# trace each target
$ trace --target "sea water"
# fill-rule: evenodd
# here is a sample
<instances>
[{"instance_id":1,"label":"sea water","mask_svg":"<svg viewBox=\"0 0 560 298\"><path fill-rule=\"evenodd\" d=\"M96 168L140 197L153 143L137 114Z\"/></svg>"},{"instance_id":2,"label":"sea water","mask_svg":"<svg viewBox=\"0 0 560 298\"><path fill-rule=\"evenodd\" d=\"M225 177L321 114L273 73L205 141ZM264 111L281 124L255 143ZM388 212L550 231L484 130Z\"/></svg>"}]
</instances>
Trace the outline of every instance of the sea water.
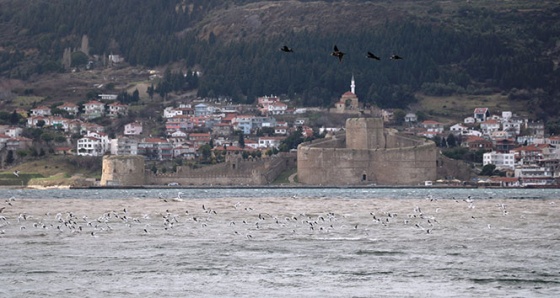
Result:
<instances>
[{"instance_id":1,"label":"sea water","mask_svg":"<svg viewBox=\"0 0 560 298\"><path fill-rule=\"evenodd\" d=\"M0 215L0 297L286 297L493 297L560 297L560 192L548 189L459 189L361 188L259 189L236 189L32 190L1 190L0 208L5 207Z\"/></svg>"}]
</instances>

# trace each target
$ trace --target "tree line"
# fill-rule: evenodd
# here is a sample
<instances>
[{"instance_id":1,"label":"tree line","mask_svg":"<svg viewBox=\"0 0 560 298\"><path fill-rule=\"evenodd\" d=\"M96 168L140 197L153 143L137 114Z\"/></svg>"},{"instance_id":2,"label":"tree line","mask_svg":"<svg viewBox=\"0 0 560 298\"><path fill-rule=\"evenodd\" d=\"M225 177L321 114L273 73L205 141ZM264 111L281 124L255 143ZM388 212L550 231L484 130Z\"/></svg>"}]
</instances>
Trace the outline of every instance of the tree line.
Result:
<instances>
[{"instance_id":1,"label":"tree line","mask_svg":"<svg viewBox=\"0 0 560 298\"><path fill-rule=\"evenodd\" d=\"M163 95L174 90L197 88L200 97L228 96L239 102L250 103L263 94L285 95L306 106L331 106L349 87L350 77L355 76L356 92L362 101L386 108L403 108L416 101L414 94L420 91L430 95L477 94L499 90L527 90L531 94L538 94L537 99L546 117L560 113L560 73L554 66L553 55L546 54L560 34L560 22L551 13L539 12L520 18L516 11L497 12L465 6L458 9L444 24L422 19L410 19L352 32L311 32L286 32L256 40L249 39L238 42L222 41L211 34L210 39L199 39L195 25L213 9L257 1L192 0L178 1L174 0L144 1L125 0L115 1L58 0L54 1L7 2L0 16L0 22L21 28L17 36L3 40L1 46L13 50L0 52L0 71L4 76L25 79L36 73L65 70L60 61L65 49L77 47L83 35L88 35L91 55L121 54L130 65L159 66L182 60L187 69L201 70L200 78L189 73L188 83L168 73L163 84L150 89ZM330 53L335 43L346 54L341 64ZM381 56L381 61L369 60L364 56L368 50ZM295 53L283 53L277 50L284 44L294 48ZM402 55L404 60L392 61L387 58L392 54ZM38 49L33 55L23 53L26 48Z\"/></svg>"}]
</instances>

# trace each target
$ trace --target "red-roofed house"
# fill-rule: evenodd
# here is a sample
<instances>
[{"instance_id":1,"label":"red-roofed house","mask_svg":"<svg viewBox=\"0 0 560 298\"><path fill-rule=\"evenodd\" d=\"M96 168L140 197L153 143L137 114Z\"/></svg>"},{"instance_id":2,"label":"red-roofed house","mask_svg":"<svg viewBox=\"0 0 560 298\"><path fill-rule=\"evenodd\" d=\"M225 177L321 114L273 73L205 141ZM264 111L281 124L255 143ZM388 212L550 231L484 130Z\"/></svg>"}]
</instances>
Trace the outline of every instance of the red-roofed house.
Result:
<instances>
[{"instance_id":1,"label":"red-roofed house","mask_svg":"<svg viewBox=\"0 0 560 298\"><path fill-rule=\"evenodd\" d=\"M79 106L73 103L65 103L62 105L57 107L58 109L66 111L70 115L77 115L79 111Z\"/></svg>"},{"instance_id":2,"label":"red-roofed house","mask_svg":"<svg viewBox=\"0 0 560 298\"><path fill-rule=\"evenodd\" d=\"M210 133L193 133L189 134L188 140L192 141L197 147L203 145L210 143L211 139L211 137Z\"/></svg>"},{"instance_id":3,"label":"red-roofed house","mask_svg":"<svg viewBox=\"0 0 560 298\"><path fill-rule=\"evenodd\" d=\"M441 133L444 131L444 127L443 123L438 122L433 120L426 120L421 123L421 127L422 127L426 129L426 131L431 132Z\"/></svg>"},{"instance_id":4,"label":"red-roofed house","mask_svg":"<svg viewBox=\"0 0 560 298\"><path fill-rule=\"evenodd\" d=\"M480 123L480 128L483 134L487 135L491 135L494 132L498 131L500 128L500 124L497 120L489 119L491 120L487 120Z\"/></svg>"},{"instance_id":5,"label":"red-roofed house","mask_svg":"<svg viewBox=\"0 0 560 298\"><path fill-rule=\"evenodd\" d=\"M105 115L105 104L101 102L93 100L84 104L84 117L87 119L92 119L101 117Z\"/></svg>"},{"instance_id":6,"label":"red-roofed house","mask_svg":"<svg viewBox=\"0 0 560 298\"><path fill-rule=\"evenodd\" d=\"M471 150L492 150L493 146L492 142L481 137L473 136L468 136L467 138L462 141L461 146L464 147L468 147L470 151Z\"/></svg>"},{"instance_id":7,"label":"red-roofed house","mask_svg":"<svg viewBox=\"0 0 560 298\"><path fill-rule=\"evenodd\" d=\"M514 153L515 158L518 162L519 160L521 164L536 164L539 159L540 161L543 157L543 149L538 147L535 145L530 145L526 146L523 146L515 148L509 152Z\"/></svg>"},{"instance_id":8,"label":"red-roofed house","mask_svg":"<svg viewBox=\"0 0 560 298\"><path fill-rule=\"evenodd\" d=\"M475 108L474 110L473 117L475 118L476 122L483 122L487 120L487 119L490 115L488 108Z\"/></svg>"}]
</instances>

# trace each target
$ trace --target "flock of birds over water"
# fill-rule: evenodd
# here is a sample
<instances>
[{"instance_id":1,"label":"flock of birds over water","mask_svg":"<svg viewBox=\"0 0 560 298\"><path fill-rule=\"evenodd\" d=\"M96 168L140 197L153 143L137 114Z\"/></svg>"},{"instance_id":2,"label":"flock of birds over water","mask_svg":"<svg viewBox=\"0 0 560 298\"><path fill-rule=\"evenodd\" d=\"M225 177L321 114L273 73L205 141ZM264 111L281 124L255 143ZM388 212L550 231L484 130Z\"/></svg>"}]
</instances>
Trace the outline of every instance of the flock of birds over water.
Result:
<instances>
[{"instance_id":1,"label":"flock of birds over water","mask_svg":"<svg viewBox=\"0 0 560 298\"><path fill-rule=\"evenodd\" d=\"M168 198L161 196L157 199L135 199L152 201L136 204L133 199L121 201L118 208L104 211L98 214L87 214L83 211L41 211L26 212L23 206L30 206L23 203L26 199L8 198L0 209L0 237L41 236L53 235L62 236L76 236L80 235L100 237L116 232L146 236L164 233L185 237L191 236L195 238L217 236L222 238L226 235L249 240L260 239L300 237L332 238L343 237L374 237L377 229L406 229L413 234L435 234L446 228L446 222L451 215L445 213L451 208L459 208L466 220L478 221L479 214L475 213L476 200L470 197L462 199L453 199L457 205L448 205L453 202L445 198L446 205L440 206L437 199L431 196L415 201L412 208L400 207L393 210L379 206L364 210L360 207L355 209L339 211L335 210L300 212L290 209L290 203L286 201L286 210L276 208L273 215L269 205L262 208L258 200L221 200L216 208L211 207L212 200L201 202L197 200L182 199L180 191L176 197ZM492 216L508 216L509 212L505 204L497 203L491 209ZM489 221L477 223L481 229L493 229ZM299 200L297 196L284 198L286 200ZM89 212L106 207L92 207ZM57 208L73 208L69 201L66 207ZM329 208L329 204L325 203L323 208ZM147 204L149 208L140 207ZM300 198L309 200L313 198Z\"/></svg>"},{"instance_id":2,"label":"flock of birds over water","mask_svg":"<svg viewBox=\"0 0 560 298\"><path fill-rule=\"evenodd\" d=\"M345 54L345 53L338 49L338 48L335 44L334 46L331 55L338 58L340 64L340 61L341 63L343 58ZM382 59L378 56L368 51L366 55L368 59L378 60L378 61ZM280 51L288 53L293 53L294 51L293 49L285 45L280 48ZM392 55L391 55L389 59L392 60L400 60L404 58L398 55L394 54Z\"/></svg>"}]
</instances>

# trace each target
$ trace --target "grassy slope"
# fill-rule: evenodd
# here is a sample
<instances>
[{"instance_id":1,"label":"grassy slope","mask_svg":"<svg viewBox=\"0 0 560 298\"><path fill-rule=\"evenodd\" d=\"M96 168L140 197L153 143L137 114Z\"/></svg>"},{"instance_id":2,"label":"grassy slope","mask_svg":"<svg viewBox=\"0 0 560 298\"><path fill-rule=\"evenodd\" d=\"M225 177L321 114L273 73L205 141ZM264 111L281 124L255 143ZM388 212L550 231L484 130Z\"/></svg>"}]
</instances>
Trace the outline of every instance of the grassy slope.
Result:
<instances>
[{"instance_id":1,"label":"grassy slope","mask_svg":"<svg viewBox=\"0 0 560 298\"><path fill-rule=\"evenodd\" d=\"M49 156L51 157L26 162L0 172L0 185L17 185L15 186L24 185L42 185L46 186L53 185L64 185L75 184L80 180L86 178L100 178L101 173L98 171L92 171L86 168L75 166L67 162L67 158L63 156ZM12 173L19 170L19 178Z\"/></svg>"},{"instance_id":2,"label":"grassy slope","mask_svg":"<svg viewBox=\"0 0 560 298\"><path fill-rule=\"evenodd\" d=\"M475 108L480 107L488 107L491 114L499 114L503 111L510 111L519 116L527 118L534 119L533 111L527 109L527 103L522 101L514 101L508 100L506 95L496 94L480 96L472 96L468 95L443 97L428 96L417 94L417 98L419 99L419 103L412 107L414 110L426 112L430 117L433 120L452 125L458 122L462 122L465 117L472 116Z\"/></svg>"}]
</instances>

